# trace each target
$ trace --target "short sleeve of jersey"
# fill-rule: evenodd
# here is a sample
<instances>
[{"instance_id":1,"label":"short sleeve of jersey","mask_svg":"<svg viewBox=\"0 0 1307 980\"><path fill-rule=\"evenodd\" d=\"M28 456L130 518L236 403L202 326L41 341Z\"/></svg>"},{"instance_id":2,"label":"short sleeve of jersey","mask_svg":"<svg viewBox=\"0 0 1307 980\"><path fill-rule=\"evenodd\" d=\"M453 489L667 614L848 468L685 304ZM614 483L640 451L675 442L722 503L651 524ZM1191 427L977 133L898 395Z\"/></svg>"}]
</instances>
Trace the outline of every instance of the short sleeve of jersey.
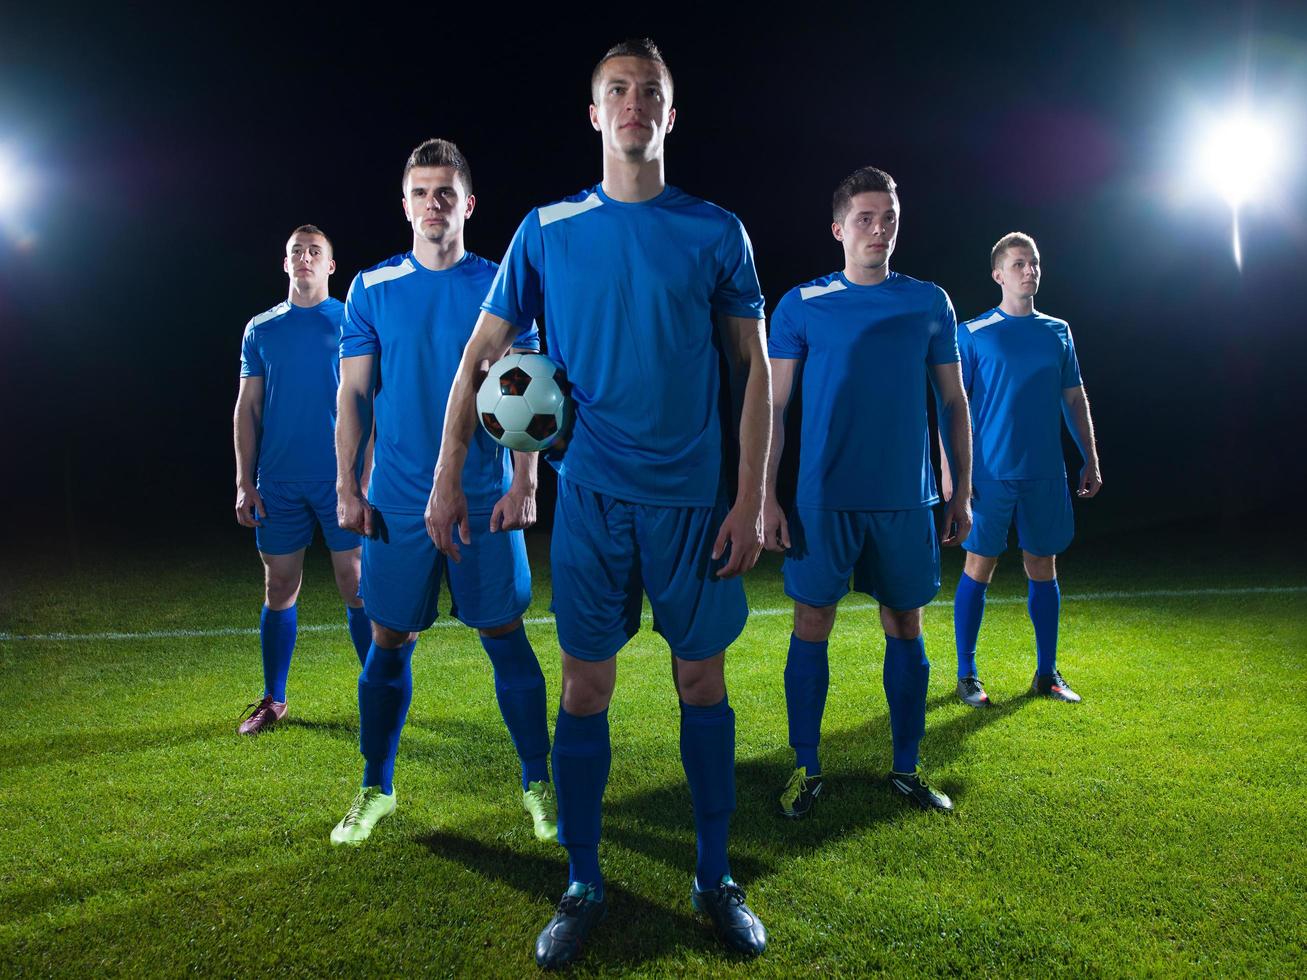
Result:
<instances>
[{"instance_id":1,"label":"short sleeve of jersey","mask_svg":"<svg viewBox=\"0 0 1307 980\"><path fill-rule=\"evenodd\" d=\"M768 341L768 356L777 359L804 359L807 354L807 343L803 317L802 301L794 289L785 294L773 313L770 323L770 329Z\"/></svg>"},{"instance_id":2,"label":"short sleeve of jersey","mask_svg":"<svg viewBox=\"0 0 1307 980\"><path fill-rule=\"evenodd\" d=\"M522 331L535 330L533 322L542 316L544 295L541 274L544 266L543 243L538 210L532 210L522 222L512 240L481 308L486 311L516 326ZM535 346L539 347L538 334Z\"/></svg>"},{"instance_id":3,"label":"short sleeve of jersey","mask_svg":"<svg viewBox=\"0 0 1307 980\"><path fill-rule=\"evenodd\" d=\"M242 341L240 377L261 377L265 375L264 363L255 342L255 330L252 322L246 325Z\"/></svg>"},{"instance_id":4,"label":"short sleeve of jersey","mask_svg":"<svg viewBox=\"0 0 1307 980\"><path fill-rule=\"evenodd\" d=\"M1082 379L1072 336L1069 326L1067 325L1062 367L1062 388L1069 388L1079 387L1082 383Z\"/></svg>"},{"instance_id":5,"label":"short sleeve of jersey","mask_svg":"<svg viewBox=\"0 0 1307 980\"><path fill-rule=\"evenodd\" d=\"M764 315L764 303L756 270L751 242L741 222L732 215L726 232L718 246L719 279L711 298L712 309L718 314L749 319L762 319Z\"/></svg>"},{"instance_id":6,"label":"short sleeve of jersey","mask_svg":"<svg viewBox=\"0 0 1307 980\"><path fill-rule=\"evenodd\" d=\"M512 349L539 352L540 348L540 337L538 327L533 319L526 327L520 329L512 345Z\"/></svg>"},{"instance_id":7,"label":"short sleeve of jersey","mask_svg":"<svg viewBox=\"0 0 1307 980\"><path fill-rule=\"evenodd\" d=\"M972 391L975 377L976 358L974 344L970 341L970 332L965 330L958 333L958 344L964 390L969 393Z\"/></svg>"},{"instance_id":8,"label":"short sleeve of jersey","mask_svg":"<svg viewBox=\"0 0 1307 980\"><path fill-rule=\"evenodd\" d=\"M341 325L340 354L341 358L377 354L381 349L364 283L361 275L356 275L349 289Z\"/></svg>"},{"instance_id":9,"label":"short sleeve of jersey","mask_svg":"<svg viewBox=\"0 0 1307 980\"><path fill-rule=\"evenodd\" d=\"M960 360L956 315L950 299L945 291L936 287L938 292L937 304L932 315L931 330L932 334L926 363L933 366L954 363Z\"/></svg>"}]
</instances>

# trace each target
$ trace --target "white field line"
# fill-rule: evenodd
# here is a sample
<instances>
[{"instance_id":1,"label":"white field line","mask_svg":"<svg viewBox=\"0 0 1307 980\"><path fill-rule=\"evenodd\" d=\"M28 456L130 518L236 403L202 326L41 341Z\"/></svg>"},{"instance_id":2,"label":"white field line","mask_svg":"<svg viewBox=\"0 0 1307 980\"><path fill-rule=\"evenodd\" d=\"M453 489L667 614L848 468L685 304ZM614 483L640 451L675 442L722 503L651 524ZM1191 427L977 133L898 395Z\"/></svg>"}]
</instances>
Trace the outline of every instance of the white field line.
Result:
<instances>
[{"instance_id":1,"label":"white field line","mask_svg":"<svg viewBox=\"0 0 1307 980\"><path fill-rule=\"evenodd\" d=\"M64 642L210 638L259 635L259 628L226 627L209 629L120 632L20 634L0 632L0 642ZM1262 587L1116 591L1107 591L1062 595L1063 602L1123 601L1156 598L1182 598L1299 595L1307 594L1307 586ZM338 624L300 624L298 632L311 633L345 632L344 621ZM793 606L751 609L750 617L773 617L791 614ZM845 603L840 606L841 613L874 611L878 606L874 603ZM1026 597L988 597L986 605L1013 605L1026 603ZM554 616L524 617L524 624L531 626L554 625ZM463 625L451 618L436 620L432 628L447 628ZM929 604L934 607L951 606L950 600L936 600ZM652 616L645 614L641 619L648 623Z\"/></svg>"}]
</instances>

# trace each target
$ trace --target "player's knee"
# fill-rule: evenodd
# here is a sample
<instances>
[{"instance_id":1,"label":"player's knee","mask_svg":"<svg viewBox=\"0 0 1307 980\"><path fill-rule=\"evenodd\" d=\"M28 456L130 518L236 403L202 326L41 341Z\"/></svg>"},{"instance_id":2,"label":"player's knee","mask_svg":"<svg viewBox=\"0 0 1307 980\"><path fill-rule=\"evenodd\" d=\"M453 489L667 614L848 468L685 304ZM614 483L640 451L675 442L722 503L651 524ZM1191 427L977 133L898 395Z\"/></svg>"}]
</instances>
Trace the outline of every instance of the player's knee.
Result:
<instances>
[{"instance_id":1,"label":"player's knee","mask_svg":"<svg viewBox=\"0 0 1307 980\"><path fill-rule=\"evenodd\" d=\"M988 584L992 579L998 563L998 558L976 554L968 552L965 560L964 571L974 581Z\"/></svg>"},{"instance_id":2,"label":"player's knee","mask_svg":"<svg viewBox=\"0 0 1307 980\"><path fill-rule=\"evenodd\" d=\"M600 662L586 662L564 654L561 701L563 709L569 714L580 717L597 714L609 707L615 684L615 663L612 659Z\"/></svg>"},{"instance_id":3,"label":"player's knee","mask_svg":"<svg viewBox=\"0 0 1307 980\"><path fill-rule=\"evenodd\" d=\"M685 704L696 706L708 706L720 703L726 695L723 665L724 658L719 655L704 661L694 661L678 660L676 674L679 696Z\"/></svg>"},{"instance_id":4,"label":"player's knee","mask_svg":"<svg viewBox=\"0 0 1307 980\"><path fill-rule=\"evenodd\" d=\"M270 574L265 577L265 601L269 608L276 610L287 609L296 602L300 588L300 576L289 576Z\"/></svg>"},{"instance_id":5,"label":"player's knee","mask_svg":"<svg viewBox=\"0 0 1307 980\"><path fill-rule=\"evenodd\" d=\"M832 630L836 617L837 605L814 607L796 601L794 615L794 633L801 641L818 643L827 641Z\"/></svg>"},{"instance_id":6,"label":"player's knee","mask_svg":"<svg viewBox=\"0 0 1307 980\"><path fill-rule=\"evenodd\" d=\"M522 625L522 621L520 617L511 622L500 626L478 629L479 635L484 638L495 638L504 636L516 632Z\"/></svg>"},{"instance_id":7,"label":"player's knee","mask_svg":"<svg viewBox=\"0 0 1307 980\"><path fill-rule=\"evenodd\" d=\"M1055 556L1038 556L1025 552L1023 556L1025 570L1028 578L1035 581L1050 581L1056 577L1056 571Z\"/></svg>"},{"instance_id":8,"label":"player's knee","mask_svg":"<svg viewBox=\"0 0 1307 980\"><path fill-rule=\"evenodd\" d=\"M883 628L888 636L899 639L915 639L922 634L922 612L921 608L909 610L896 610L882 605L880 609L880 616Z\"/></svg>"},{"instance_id":9,"label":"player's knee","mask_svg":"<svg viewBox=\"0 0 1307 980\"><path fill-rule=\"evenodd\" d=\"M389 649L396 649L416 640L418 634L411 632L404 632L393 630L373 621L372 628L374 641L377 646Z\"/></svg>"}]
</instances>

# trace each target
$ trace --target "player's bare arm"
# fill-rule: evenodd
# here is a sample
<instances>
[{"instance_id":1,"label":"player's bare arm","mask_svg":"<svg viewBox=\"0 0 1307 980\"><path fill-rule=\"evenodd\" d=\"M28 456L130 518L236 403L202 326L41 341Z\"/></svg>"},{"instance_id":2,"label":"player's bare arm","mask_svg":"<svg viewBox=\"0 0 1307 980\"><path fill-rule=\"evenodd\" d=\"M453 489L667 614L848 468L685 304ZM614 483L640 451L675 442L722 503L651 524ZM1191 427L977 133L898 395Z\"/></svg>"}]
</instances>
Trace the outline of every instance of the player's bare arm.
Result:
<instances>
[{"instance_id":1,"label":"player's bare arm","mask_svg":"<svg viewBox=\"0 0 1307 980\"><path fill-rule=\"evenodd\" d=\"M508 491L496 504L490 519L490 532L526 529L534 525L537 519L536 491L538 484L538 453L513 451L513 477ZM533 349L513 347L509 353L536 353ZM483 376L479 370L477 378L478 388ZM481 367L488 368L489 364L483 361Z\"/></svg>"},{"instance_id":2,"label":"player's bare arm","mask_svg":"<svg viewBox=\"0 0 1307 980\"><path fill-rule=\"evenodd\" d=\"M457 563L462 559L452 528L457 524L462 544L471 544L466 498L462 488L461 476L476 425L475 397L477 376L482 362L495 362L505 355L518 331L510 322L483 310L465 348L448 397L440 451L435 470L432 489L425 513L426 530L437 548ZM515 469L514 484L519 479Z\"/></svg>"},{"instance_id":3,"label":"player's bare arm","mask_svg":"<svg viewBox=\"0 0 1307 980\"><path fill-rule=\"evenodd\" d=\"M1092 417L1084 385L1063 389L1064 415L1074 439L1084 459L1078 488L1076 492L1078 497L1093 498L1102 486L1102 481Z\"/></svg>"},{"instance_id":4,"label":"player's bare arm","mask_svg":"<svg viewBox=\"0 0 1307 980\"><path fill-rule=\"evenodd\" d=\"M937 434L939 449L941 473L940 484L940 495L946 503L951 500L953 495L952 472L949 465L948 455L945 449L945 442L942 429Z\"/></svg>"},{"instance_id":5,"label":"player's bare arm","mask_svg":"<svg viewBox=\"0 0 1307 980\"><path fill-rule=\"evenodd\" d=\"M972 439L969 404L963 384L960 363L952 363L931 366L931 378L938 396L939 416L939 433L943 450L942 455L950 469L952 493L946 506L940 543L947 546L957 546L968 536L972 522L971 506L972 484Z\"/></svg>"},{"instance_id":6,"label":"player's bare arm","mask_svg":"<svg viewBox=\"0 0 1307 980\"><path fill-rule=\"evenodd\" d=\"M371 534L371 510L364 496L359 476L361 459L367 452L373 437L374 355L366 354L341 359L337 406L336 445L337 467L337 523L343 528L367 535Z\"/></svg>"},{"instance_id":7,"label":"player's bare arm","mask_svg":"<svg viewBox=\"0 0 1307 980\"><path fill-rule=\"evenodd\" d=\"M778 502L776 493L779 468L785 441L784 415L791 397L797 363L795 359L769 358L771 374L772 416L771 438L767 461L767 476L765 489L763 515L764 547L769 550L780 552L790 548L788 524L783 511Z\"/></svg>"},{"instance_id":8,"label":"player's bare arm","mask_svg":"<svg viewBox=\"0 0 1307 980\"><path fill-rule=\"evenodd\" d=\"M729 546L730 556L727 562L716 574L720 577L732 577L748 571L755 565L763 546L763 511L769 450L772 437L772 387L770 366L765 351L764 320L724 316L720 320L725 349L746 379L740 421L740 458L736 499L720 530L713 549L713 558L720 558Z\"/></svg>"},{"instance_id":9,"label":"player's bare arm","mask_svg":"<svg viewBox=\"0 0 1307 980\"><path fill-rule=\"evenodd\" d=\"M260 376L241 377L234 413L234 443L236 463L236 520L243 526L256 527L266 515L261 497L256 487L256 467L264 391L264 379Z\"/></svg>"}]
</instances>

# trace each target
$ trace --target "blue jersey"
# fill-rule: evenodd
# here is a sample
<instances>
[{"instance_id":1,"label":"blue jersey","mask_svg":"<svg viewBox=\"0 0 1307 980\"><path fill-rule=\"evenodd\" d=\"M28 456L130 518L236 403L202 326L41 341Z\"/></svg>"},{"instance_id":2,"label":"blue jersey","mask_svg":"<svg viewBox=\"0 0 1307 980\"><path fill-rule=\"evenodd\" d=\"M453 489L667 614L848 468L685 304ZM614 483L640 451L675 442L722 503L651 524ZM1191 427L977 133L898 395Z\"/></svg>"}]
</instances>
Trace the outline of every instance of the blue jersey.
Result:
<instances>
[{"instance_id":1,"label":"blue jersey","mask_svg":"<svg viewBox=\"0 0 1307 980\"><path fill-rule=\"evenodd\" d=\"M931 506L939 500L930 455L927 407L928 367L958 361L956 317L948 296L939 286L894 273L877 286L856 285L837 272L788 291L771 318L769 357L804 361L795 388L801 384L803 401L797 506L834 510L907 510Z\"/></svg>"},{"instance_id":2,"label":"blue jersey","mask_svg":"<svg viewBox=\"0 0 1307 980\"><path fill-rule=\"evenodd\" d=\"M423 267L410 251L357 274L349 289L340 345L340 357L374 355L378 366L375 394L376 437L368 499L378 509L410 514L424 513L430 493L443 430L447 400L462 354L475 326L481 301L495 275L496 264L469 252L454 267L436 272ZM489 513L508 487L512 472L509 452L478 428L471 443L462 476L470 513ZM538 332L528 320L514 346L538 350Z\"/></svg>"},{"instance_id":3,"label":"blue jersey","mask_svg":"<svg viewBox=\"0 0 1307 980\"><path fill-rule=\"evenodd\" d=\"M574 430L560 467L561 476L588 489L631 502L667 506L712 506L717 498L723 461L719 392L719 344L713 314L760 319L764 309L749 240L735 215L669 185L652 200L633 204L613 200L598 186L530 212L521 224L482 308L520 327L544 315L551 356L565 368L577 409Z\"/></svg>"},{"instance_id":4,"label":"blue jersey","mask_svg":"<svg viewBox=\"0 0 1307 980\"><path fill-rule=\"evenodd\" d=\"M1015 318L996 308L965 323L959 335L964 384L970 396L973 430L974 480L1058 479L1066 476L1061 439L1063 389L1081 386L1081 376L1068 323L1038 312Z\"/></svg>"},{"instance_id":5,"label":"blue jersey","mask_svg":"<svg viewBox=\"0 0 1307 980\"><path fill-rule=\"evenodd\" d=\"M313 307L300 307L285 301L251 319L244 330L241 357L241 377L263 377L264 389L258 459L258 481L292 482L336 480L334 433L336 414L336 391L339 379L338 346L343 304L329 297Z\"/></svg>"}]
</instances>

